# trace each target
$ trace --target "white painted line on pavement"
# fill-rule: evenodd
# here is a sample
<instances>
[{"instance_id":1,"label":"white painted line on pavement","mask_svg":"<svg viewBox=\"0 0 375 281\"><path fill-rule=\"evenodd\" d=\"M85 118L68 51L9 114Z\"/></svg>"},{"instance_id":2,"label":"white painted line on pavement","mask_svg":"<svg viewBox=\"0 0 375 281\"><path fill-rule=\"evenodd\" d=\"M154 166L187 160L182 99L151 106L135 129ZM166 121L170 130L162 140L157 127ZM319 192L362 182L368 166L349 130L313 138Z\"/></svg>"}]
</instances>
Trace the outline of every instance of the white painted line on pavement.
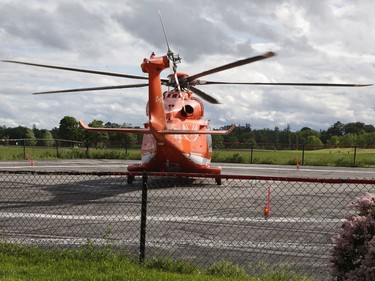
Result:
<instances>
[{"instance_id":1,"label":"white painted line on pavement","mask_svg":"<svg viewBox=\"0 0 375 281\"><path fill-rule=\"evenodd\" d=\"M147 217L149 221L169 222L191 222L214 223L254 222L258 222L271 223L275 222L277 223L281 222L286 223L340 223L345 221L345 219L332 218L316 217L272 217L266 220L262 217L213 217L191 216L171 216L167 215L165 216L149 216ZM0 213L0 218L23 218L67 220L78 220L101 221L140 221L140 216L136 215L134 216L112 215L103 216L87 215L64 215L54 214L32 213Z\"/></svg>"},{"instance_id":2,"label":"white painted line on pavement","mask_svg":"<svg viewBox=\"0 0 375 281\"><path fill-rule=\"evenodd\" d=\"M270 167L265 167L241 166L233 166L229 167L224 167L229 169L232 168L244 170L268 170L285 171L289 171L314 172L324 172L345 173L349 173L347 172L353 173L374 174L375 177L375 171L355 170L354 169L350 170L346 170L328 169L314 169L316 168L310 169L302 168L300 167L298 171L297 171L295 167L293 168Z\"/></svg>"},{"instance_id":3,"label":"white painted line on pavement","mask_svg":"<svg viewBox=\"0 0 375 281\"><path fill-rule=\"evenodd\" d=\"M31 168L29 167L36 169L49 168L68 168L72 169L77 168L99 168L118 167L123 167L125 168L129 166L127 165L118 165L120 164L114 165L89 165L85 166L81 165L50 165L46 166L40 165L35 164L34 166L27 165L19 166L12 166L0 167L0 169L16 169Z\"/></svg>"}]
</instances>

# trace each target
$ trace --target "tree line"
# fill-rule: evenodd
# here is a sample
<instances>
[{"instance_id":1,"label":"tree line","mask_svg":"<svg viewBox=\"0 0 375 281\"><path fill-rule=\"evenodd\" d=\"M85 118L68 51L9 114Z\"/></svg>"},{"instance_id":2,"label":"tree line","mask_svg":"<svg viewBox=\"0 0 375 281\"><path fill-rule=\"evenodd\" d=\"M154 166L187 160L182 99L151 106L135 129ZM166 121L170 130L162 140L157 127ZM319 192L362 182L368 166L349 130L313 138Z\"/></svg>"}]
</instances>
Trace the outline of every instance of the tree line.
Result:
<instances>
[{"instance_id":1,"label":"tree line","mask_svg":"<svg viewBox=\"0 0 375 281\"><path fill-rule=\"evenodd\" d=\"M111 133L109 134L105 132L88 132L81 127L78 120L70 116L64 116L59 123L59 127L56 127L51 130L43 129L39 129L34 125L31 129L23 126L13 127L0 126L0 139L4 143L15 142L19 140L27 139L27 145L36 146L52 146L57 144L60 146L84 146L87 150L91 147L97 148L101 148L109 145L113 147L130 148L141 142L138 135L126 133ZM100 120L94 120L88 124L92 127L121 128L130 127L128 124L120 124L108 122L106 123Z\"/></svg>"},{"instance_id":2,"label":"tree line","mask_svg":"<svg viewBox=\"0 0 375 281\"><path fill-rule=\"evenodd\" d=\"M304 127L298 131L292 132L289 125L282 129L276 127L273 129L252 129L250 124L241 125L235 128L231 134L227 135L213 135L213 144L214 148L237 147L245 146L243 145L262 147L270 146L279 148L292 149L305 145L309 147L321 147L325 145L332 146L348 146L371 147L375 146L375 126L359 122L344 123L337 121L327 129L318 131L308 127ZM38 129L35 125L31 128L21 126L13 127L0 126L0 139L4 142L10 139L27 139L29 145L51 146L55 145L56 141L68 140L73 142L60 143L59 145L71 145L77 143L84 146L88 149L91 147L99 148L107 146L129 148L141 144L142 135L127 133L88 132L80 126L78 120L70 116L65 116L60 120L59 127L56 127L51 130L43 129ZM95 127L119 128L132 127L130 124L105 123L100 120L93 120L88 126ZM219 129L226 129L230 127L229 125Z\"/></svg>"},{"instance_id":3,"label":"tree line","mask_svg":"<svg viewBox=\"0 0 375 281\"><path fill-rule=\"evenodd\" d=\"M318 131L305 126L298 131L292 132L288 124L283 130L277 127L273 129L251 129L250 123L243 126L238 126L231 134L223 136L215 134L213 143L219 148L228 146L233 147L236 143L237 146L245 144L263 147L271 145L280 149L292 149L303 145L309 148L320 148L325 145L330 147L347 146L372 147L375 146L375 126L359 122L344 123L337 121L327 129ZM226 126L221 129L226 129L230 126Z\"/></svg>"}]
</instances>

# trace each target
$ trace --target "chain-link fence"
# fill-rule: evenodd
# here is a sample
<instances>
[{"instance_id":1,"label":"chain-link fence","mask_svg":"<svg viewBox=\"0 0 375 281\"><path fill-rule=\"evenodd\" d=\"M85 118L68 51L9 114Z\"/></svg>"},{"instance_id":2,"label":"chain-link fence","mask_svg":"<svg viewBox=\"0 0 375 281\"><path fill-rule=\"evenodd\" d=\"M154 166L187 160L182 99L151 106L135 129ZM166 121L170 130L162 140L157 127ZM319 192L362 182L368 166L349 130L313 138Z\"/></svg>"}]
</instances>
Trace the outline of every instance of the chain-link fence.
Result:
<instances>
[{"instance_id":1,"label":"chain-link fence","mask_svg":"<svg viewBox=\"0 0 375 281\"><path fill-rule=\"evenodd\" d=\"M353 199L367 192L375 192L374 180L306 179L239 176L212 176L153 174L130 176L126 173L65 173L29 172L0 172L0 241L5 242L53 247L74 247L87 244L109 246L138 258L141 251L141 258L164 257L189 261L206 266L219 261L231 261L244 267L247 271L256 274L260 271L282 266L286 266L302 274L307 274L322 280L329 278L329 260L332 247L331 237L336 234L349 211L346 207Z\"/></svg>"},{"instance_id":2,"label":"chain-link fence","mask_svg":"<svg viewBox=\"0 0 375 281\"><path fill-rule=\"evenodd\" d=\"M333 166L350 167L356 166L361 167L373 167L375 163L370 150L374 148L373 146L343 146L296 144L270 143L258 143L257 145L246 143L226 142L225 147L215 148L212 156L213 162L241 163L256 164L304 165L315 166L325 166L329 165ZM50 159L126 159L141 160L140 144L135 144L131 145L126 143L112 142L106 142L106 145L99 146L95 148L91 146L87 146L82 142L58 139L51 139L49 143L43 139L0 139L0 160L27 160Z\"/></svg>"}]
</instances>

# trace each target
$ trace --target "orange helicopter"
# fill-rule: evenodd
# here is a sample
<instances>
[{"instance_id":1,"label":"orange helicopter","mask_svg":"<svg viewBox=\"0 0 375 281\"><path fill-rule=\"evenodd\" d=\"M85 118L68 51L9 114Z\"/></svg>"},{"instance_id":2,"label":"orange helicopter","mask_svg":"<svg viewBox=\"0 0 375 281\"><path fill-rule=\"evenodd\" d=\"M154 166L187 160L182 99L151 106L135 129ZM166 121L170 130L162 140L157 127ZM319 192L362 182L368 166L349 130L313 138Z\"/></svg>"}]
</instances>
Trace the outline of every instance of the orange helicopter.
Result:
<instances>
[{"instance_id":1,"label":"orange helicopter","mask_svg":"<svg viewBox=\"0 0 375 281\"><path fill-rule=\"evenodd\" d=\"M145 58L141 66L143 72L148 73L148 77L117 73L30 63L26 62L3 60L3 62L7 62L48 68L119 77L144 80L148 80L148 83L122 85L40 92L33 94L46 94L115 89L149 87L148 96L147 112L148 120L142 129L130 128L93 128L80 121L81 126L88 131L99 132L133 133L144 134L141 150L142 163L128 166L128 172L150 171L155 172L175 172L213 174L221 174L221 168L211 166L212 143L211 134L228 134L235 128L234 124L227 130L211 130L209 121L203 120L204 112L203 102L193 94L213 104L219 103L216 99L200 90L196 86L217 84L222 85L232 84L237 85L267 85L290 86L310 86L353 87L368 86L373 84L342 84L320 83L274 83L240 82L206 81L197 78L269 58L276 54L271 52L226 64L191 76L182 72L177 72L177 63L181 63L181 58L170 50L167 39L168 53L158 58L153 52L150 58ZM160 77L161 72L169 67L173 70L166 80ZM133 182L134 176L128 175L128 183ZM161 86L167 86L172 89L164 92ZM216 178L217 185L221 183L221 178Z\"/></svg>"}]
</instances>

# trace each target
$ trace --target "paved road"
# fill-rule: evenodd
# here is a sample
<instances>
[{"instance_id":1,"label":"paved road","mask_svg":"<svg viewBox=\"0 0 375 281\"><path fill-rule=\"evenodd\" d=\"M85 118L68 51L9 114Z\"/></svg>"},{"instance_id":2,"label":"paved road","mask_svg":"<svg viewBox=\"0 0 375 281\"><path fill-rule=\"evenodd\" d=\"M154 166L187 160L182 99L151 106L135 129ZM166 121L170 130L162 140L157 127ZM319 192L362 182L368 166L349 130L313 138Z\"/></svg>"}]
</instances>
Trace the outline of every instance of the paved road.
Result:
<instances>
[{"instance_id":1,"label":"paved road","mask_svg":"<svg viewBox=\"0 0 375 281\"><path fill-rule=\"evenodd\" d=\"M348 211L345 206L356 197L366 192L375 192L374 185L323 184L317 183L247 180L224 180L222 186L218 186L210 179L181 179L156 177L149 180L147 235L146 257L165 255L207 264L214 260L231 259L243 265L267 262L271 265L287 261L294 269L314 274L320 278L327 275L326 265L328 261L332 235L336 233ZM92 243L105 245L109 243L136 255L138 251L141 201L141 179L137 177L132 185L128 185L122 176L0 174L0 240L31 244L71 246ZM243 175L322 178L375 178L375 169L310 167L277 166L259 165L221 164L224 174L239 174ZM26 161L0 161L0 170L83 171L101 171L124 172L133 161L111 160L55 160L30 163ZM263 216L263 208L267 203L269 189L271 193L271 215L267 221Z\"/></svg>"},{"instance_id":2,"label":"paved road","mask_svg":"<svg viewBox=\"0 0 375 281\"><path fill-rule=\"evenodd\" d=\"M214 163L213 166L221 166L223 170L222 174L235 175L268 176L279 177L295 177L318 178L336 178L369 179L375 179L375 168L357 168L335 167L308 167L300 166L297 170L296 166L263 165L259 165L220 163ZM127 166L138 162L137 161L117 160L41 160L31 162L29 161L0 161L0 171L5 170L59 171L72 171L95 172L127 172Z\"/></svg>"}]
</instances>

